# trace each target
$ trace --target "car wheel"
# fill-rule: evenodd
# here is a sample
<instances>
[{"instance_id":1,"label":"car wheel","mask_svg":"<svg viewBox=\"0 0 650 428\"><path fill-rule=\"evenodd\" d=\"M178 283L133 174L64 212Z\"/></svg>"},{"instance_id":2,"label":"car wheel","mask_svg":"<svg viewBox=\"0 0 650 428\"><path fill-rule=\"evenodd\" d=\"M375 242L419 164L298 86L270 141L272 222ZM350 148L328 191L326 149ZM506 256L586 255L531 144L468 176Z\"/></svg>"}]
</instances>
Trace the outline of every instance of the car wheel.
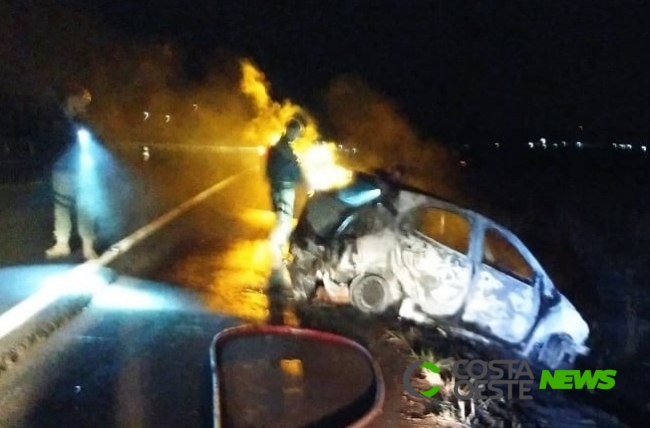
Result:
<instances>
[{"instance_id":1,"label":"car wheel","mask_svg":"<svg viewBox=\"0 0 650 428\"><path fill-rule=\"evenodd\" d=\"M364 274L353 279L350 285L350 299L353 306L366 313L381 313L385 311L388 306L389 299L388 290L388 282L382 277L375 274Z\"/></svg>"},{"instance_id":2,"label":"car wheel","mask_svg":"<svg viewBox=\"0 0 650 428\"><path fill-rule=\"evenodd\" d=\"M567 334L554 334L549 337L541 347L537 355L537 360L539 364L551 370L562 369L569 369L572 364L568 361L567 356L572 348L572 339Z\"/></svg>"}]
</instances>

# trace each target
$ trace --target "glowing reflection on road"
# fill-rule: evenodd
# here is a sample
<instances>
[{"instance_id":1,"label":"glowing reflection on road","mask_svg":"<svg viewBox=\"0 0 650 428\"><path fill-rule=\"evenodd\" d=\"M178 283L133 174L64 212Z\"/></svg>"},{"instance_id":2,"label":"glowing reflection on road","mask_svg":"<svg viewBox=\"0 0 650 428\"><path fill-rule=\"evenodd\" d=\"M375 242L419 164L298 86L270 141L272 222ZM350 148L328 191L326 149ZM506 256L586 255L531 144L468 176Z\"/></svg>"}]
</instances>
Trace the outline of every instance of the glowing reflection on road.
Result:
<instances>
[{"instance_id":1,"label":"glowing reflection on road","mask_svg":"<svg viewBox=\"0 0 650 428\"><path fill-rule=\"evenodd\" d=\"M241 239L224 248L211 247L203 251L196 251L184 257L180 264L170 267L164 279L198 291L205 304L211 311L251 322L265 322L270 319L270 307L268 295L268 284L271 273L271 257L268 241L264 239ZM286 309L282 315L285 323L296 326L299 320Z\"/></svg>"}]
</instances>

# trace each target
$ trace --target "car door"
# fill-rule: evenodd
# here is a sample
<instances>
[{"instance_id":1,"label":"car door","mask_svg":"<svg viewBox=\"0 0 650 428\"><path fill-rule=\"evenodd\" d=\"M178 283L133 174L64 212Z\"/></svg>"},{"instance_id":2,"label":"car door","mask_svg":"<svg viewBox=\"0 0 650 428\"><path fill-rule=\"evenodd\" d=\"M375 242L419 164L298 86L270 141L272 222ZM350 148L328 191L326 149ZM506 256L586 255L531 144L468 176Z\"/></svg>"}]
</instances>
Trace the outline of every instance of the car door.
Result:
<instances>
[{"instance_id":1,"label":"car door","mask_svg":"<svg viewBox=\"0 0 650 428\"><path fill-rule=\"evenodd\" d=\"M461 320L476 325L481 332L496 336L510 343L518 343L524 339L534 325L540 304L538 274L523 250L523 246L511 233L491 224L487 224L482 228L481 239L482 251L480 252L481 260L477 268Z\"/></svg>"},{"instance_id":2,"label":"car door","mask_svg":"<svg viewBox=\"0 0 650 428\"><path fill-rule=\"evenodd\" d=\"M463 214L447 208L426 205L413 208L400 223L400 246L397 263L396 275L400 281L406 294L413 298L423 311L433 317L447 317L458 313L462 306L469 288L472 276L472 264L469 258L472 225L468 217Z\"/></svg>"}]
</instances>

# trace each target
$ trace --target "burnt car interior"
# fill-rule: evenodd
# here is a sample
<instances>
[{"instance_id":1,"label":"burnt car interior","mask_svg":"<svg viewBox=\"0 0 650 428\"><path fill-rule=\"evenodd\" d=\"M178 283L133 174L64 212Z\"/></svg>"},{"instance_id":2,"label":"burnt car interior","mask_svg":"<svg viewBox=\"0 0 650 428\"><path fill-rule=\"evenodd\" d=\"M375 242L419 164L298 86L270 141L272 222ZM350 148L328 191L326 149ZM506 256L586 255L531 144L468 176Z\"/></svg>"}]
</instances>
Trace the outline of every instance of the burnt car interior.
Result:
<instances>
[{"instance_id":1,"label":"burnt car interior","mask_svg":"<svg viewBox=\"0 0 650 428\"><path fill-rule=\"evenodd\" d=\"M352 186L336 191L320 192L312 196L309 204L305 207L305 211L296 228L295 236L298 240L302 236L313 236L317 245L330 245L334 239L341 239L345 240L375 232L383 228L393 219L397 212L388 199L384 197L385 189L381 189L378 182L369 175L360 173ZM308 243L301 242L301 246Z\"/></svg>"},{"instance_id":2,"label":"burnt car interior","mask_svg":"<svg viewBox=\"0 0 650 428\"><path fill-rule=\"evenodd\" d=\"M432 240L449 248L463 255L468 255L471 235L471 225L467 218L459 214L441 208L424 206L414 209L409 220L417 232L426 239Z\"/></svg>"},{"instance_id":3,"label":"burnt car interior","mask_svg":"<svg viewBox=\"0 0 650 428\"><path fill-rule=\"evenodd\" d=\"M484 238L484 247L482 263L531 286L535 285L536 277L535 272L531 265L512 243L497 230L493 228L486 228Z\"/></svg>"}]
</instances>

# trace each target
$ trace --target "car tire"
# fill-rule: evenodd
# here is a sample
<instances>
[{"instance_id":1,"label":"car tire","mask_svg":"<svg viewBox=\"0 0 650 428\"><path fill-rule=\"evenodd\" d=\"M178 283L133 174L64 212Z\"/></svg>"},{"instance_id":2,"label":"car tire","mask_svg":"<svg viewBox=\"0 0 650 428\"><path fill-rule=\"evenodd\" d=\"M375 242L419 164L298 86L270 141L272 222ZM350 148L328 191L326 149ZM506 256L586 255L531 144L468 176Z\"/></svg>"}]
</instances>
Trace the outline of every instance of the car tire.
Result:
<instances>
[{"instance_id":1,"label":"car tire","mask_svg":"<svg viewBox=\"0 0 650 428\"><path fill-rule=\"evenodd\" d=\"M570 369L572 365L567 358L567 354L570 354L573 342L570 336L563 334L553 334L543 343L538 352L536 357L537 363L547 369L553 370L562 369Z\"/></svg>"},{"instance_id":2,"label":"car tire","mask_svg":"<svg viewBox=\"0 0 650 428\"><path fill-rule=\"evenodd\" d=\"M354 278L349 287L351 304L362 312L373 314L383 313L389 305L388 283L382 276L375 274L364 274Z\"/></svg>"}]
</instances>

